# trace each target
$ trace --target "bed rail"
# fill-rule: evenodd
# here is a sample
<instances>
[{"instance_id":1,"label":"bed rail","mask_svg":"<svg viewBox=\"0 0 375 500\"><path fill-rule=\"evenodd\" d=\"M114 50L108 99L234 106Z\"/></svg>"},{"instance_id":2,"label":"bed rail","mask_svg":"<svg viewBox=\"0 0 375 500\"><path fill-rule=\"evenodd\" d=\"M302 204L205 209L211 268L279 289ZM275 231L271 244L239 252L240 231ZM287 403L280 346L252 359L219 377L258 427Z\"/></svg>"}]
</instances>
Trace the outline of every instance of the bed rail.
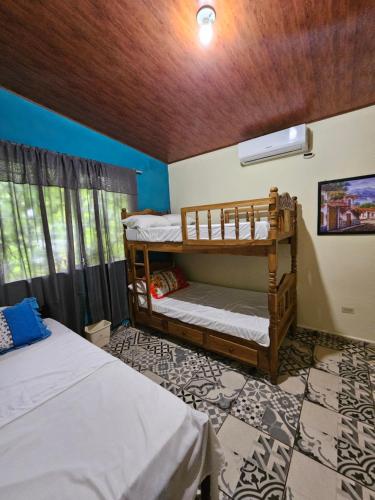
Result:
<instances>
[{"instance_id":1,"label":"bed rail","mask_svg":"<svg viewBox=\"0 0 375 500\"><path fill-rule=\"evenodd\" d=\"M146 209L133 211L129 212L126 208L122 208L121 213L121 219L123 220L127 217L135 215L155 215L160 216L165 214L168 212L157 211L153 209Z\"/></svg>"},{"instance_id":2,"label":"bed rail","mask_svg":"<svg viewBox=\"0 0 375 500\"><path fill-rule=\"evenodd\" d=\"M264 198L247 200L185 207L181 209L182 229L182 239L184 245L210 245L214 246L231 245L267 244L267 241L286 238L294 235L296 220L296 198L292 198L288 193L278 195L278 188L272 187L268 198ZM269 225L268 237L257 241L255 228L258 221L267 221ZM246 222L250 224L250 237L240 238L241 222ZM189 234L187 221L189 214L193 214L195 233L193 238ZM213 224L220 227L220 238L213 239ZM228 237L228 228L232 234ZM230 223L231 227L227 228Z\"/></svg>"}]
</instances>

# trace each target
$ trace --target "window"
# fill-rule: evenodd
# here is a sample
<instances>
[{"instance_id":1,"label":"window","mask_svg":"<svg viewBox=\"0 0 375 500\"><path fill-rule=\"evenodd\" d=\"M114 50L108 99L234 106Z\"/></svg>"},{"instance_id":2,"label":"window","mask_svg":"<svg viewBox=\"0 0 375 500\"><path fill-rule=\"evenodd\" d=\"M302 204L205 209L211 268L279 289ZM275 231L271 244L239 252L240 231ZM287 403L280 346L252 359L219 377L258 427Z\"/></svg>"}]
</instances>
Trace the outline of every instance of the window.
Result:
<instances>
[{"instance_id":1,"label":"window","mask_svg":"<svg viewBox=\"0 0 375 500\"><path fill-rule=\"evenodd\" d=\"M124 194L102 191L97 191L99 210L99 221L95 221L94 198L94 191L89 189L70 190L66 193L66 188L54 187L42 187L46 209L48 229L50 236L54 263L56 272L63 273L68 271L68 231L66 221L66 197L70 199L73 227L73 237L75 253L75 264L78 269L83 264L80 260L81 245L85 248L87 266L99 265L97 222L101 227L105 262L123 260L122 227L120 218L121 208L127 208L128 196ZM5 283L48 275L49 270L44 229L39 199L39 187L27 184L16 184L9 182L0 182L0 226L2 246L0 250L1 262L0 264ZM81 238L78 223L78 206L80 210L82 225L82 236Z\"/></svg>"}]
</instances>

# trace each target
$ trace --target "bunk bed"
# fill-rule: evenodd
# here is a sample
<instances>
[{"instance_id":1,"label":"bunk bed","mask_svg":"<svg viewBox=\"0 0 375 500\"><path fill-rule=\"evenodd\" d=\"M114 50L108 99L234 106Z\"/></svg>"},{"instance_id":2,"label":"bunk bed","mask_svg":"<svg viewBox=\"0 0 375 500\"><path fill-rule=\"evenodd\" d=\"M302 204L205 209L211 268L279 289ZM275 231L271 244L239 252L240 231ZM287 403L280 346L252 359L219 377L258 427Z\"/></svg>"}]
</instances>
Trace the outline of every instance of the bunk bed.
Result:
<instances>
[{"instance_id":1,"label":"bunk bed","mask_svg":"<svg viewBox=\"0 0 375 500\"><path fill-rule=\"evenodd\" d=\"M297 198L285 193L279 195L277 187L272 187L267 198L185 207L181 209L181 226L175 226L137 230L126 228L126 219L133 215L163 215L151 209L129 213L123 208L121 215L124 226L124 245L127 264L132 318L135 324L150 326L169 335L178 337L209 350L256 367L269 373L272 384L277 382L278 358L279 348L289 328L296 329L297 221ZM199 321L193 314L181 316L172 311L180 303L194 304L194 293L199 285L194 283L191 292L178 291L166 299L155 301L150 294L151 273L169 267L171 263L154 261L150 258L156 252L166 252L170 255L193 253L263 256L268 259L268 293L263 295L259 292L211 287L205 295L216 297L228 292L232 303L240 295L234 313L224 306L227 314L226 326L214 320L215 329L209 327L201 320L206 314L215 309L215 304L209 302L207 311L201 310ZM278 259L280 245L289 244L290 254L290 272L286 273L278 281ZM237 313L246 301L251 310L250 314ZM204 307L197 294L196 311ZM251 336L244 331L250 326ZM231 324L237 328L228 328ZM240 334L240 325L244 333ZM187 298L186 293L193 295Z\"/></svg>"}]
</instances>

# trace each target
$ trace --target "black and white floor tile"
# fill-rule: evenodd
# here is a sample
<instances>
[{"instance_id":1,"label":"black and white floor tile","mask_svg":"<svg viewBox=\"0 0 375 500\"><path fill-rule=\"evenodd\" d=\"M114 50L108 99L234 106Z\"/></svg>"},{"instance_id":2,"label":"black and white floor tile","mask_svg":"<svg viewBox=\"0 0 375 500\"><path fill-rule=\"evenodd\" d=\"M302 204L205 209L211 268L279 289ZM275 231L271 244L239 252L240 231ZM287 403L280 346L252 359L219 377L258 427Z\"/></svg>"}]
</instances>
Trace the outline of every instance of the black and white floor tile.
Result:
<instances>
[{"instance_id":1,"label":"black and white floor tile","mask_svg":"<svg viewBox=\"0 0 375 500\"><path fill-rule=\"evenodd\" d=\"M242 373L232 370L217 362L211 360L206 366L202 365L192 376L185 386L186 390L218 406L224 410L229 410L232 404L237 398L246 382L246 378Z\"/></svg>"},{"instance_id":2,"label":"black and white floor tile","mask_svg":"<svg viewBox=\"0 0 375 500\"><path fill-rule=\"evenodd\" d=\"M149 329L120 328L112 336L106 350L166 389L197 410L207 413L217 433L225 454L225 464L219 476L220 500L242 499L299 500L375 500L375 345L301 328L293 335L286 337L280 352L278 385L272 385L268 377L253 368L163 336Z\"/></svg>"}]
</instances>

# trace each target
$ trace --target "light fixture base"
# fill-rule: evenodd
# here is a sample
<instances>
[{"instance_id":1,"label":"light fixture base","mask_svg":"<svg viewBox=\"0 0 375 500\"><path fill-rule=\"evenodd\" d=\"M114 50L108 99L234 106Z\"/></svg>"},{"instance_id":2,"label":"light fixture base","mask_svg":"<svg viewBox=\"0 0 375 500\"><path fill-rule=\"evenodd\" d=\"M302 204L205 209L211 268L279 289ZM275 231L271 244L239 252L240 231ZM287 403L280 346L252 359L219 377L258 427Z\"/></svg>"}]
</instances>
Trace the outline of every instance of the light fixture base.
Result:
<instances>
[{"instance_id":1,"label":"light fixture base","mask_svg":"<svg viewBox=\"0 0 375 500\"><path fill-rule=\"evenodd\" d=\"M216 19L216 13L214 8L208 5L203 5L197 12L196 18L199 26L210 24L214 23Z\"/></svg>"}]
</instances>

